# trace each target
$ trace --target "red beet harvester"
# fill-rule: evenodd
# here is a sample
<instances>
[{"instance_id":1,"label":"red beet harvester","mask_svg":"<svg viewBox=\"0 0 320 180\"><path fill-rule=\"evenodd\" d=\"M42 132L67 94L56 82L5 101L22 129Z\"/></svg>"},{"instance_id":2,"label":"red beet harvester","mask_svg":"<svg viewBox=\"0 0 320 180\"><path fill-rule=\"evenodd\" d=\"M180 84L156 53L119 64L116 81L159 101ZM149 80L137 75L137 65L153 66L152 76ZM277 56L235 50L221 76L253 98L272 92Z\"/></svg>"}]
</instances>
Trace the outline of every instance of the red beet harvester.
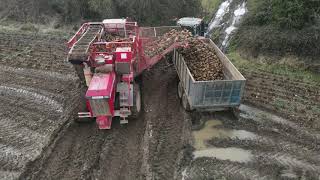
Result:
<instances>
[{"instance_id":1,"label":"red beet harvester","mask_svg":"<svg viewBox=\"0 0 320 180\"><path fill-rule=\"evenodd\" d=\"M79 118L95 118L100 129L110 129L113 117L120 117L120 124L128 123L128 118L137 116L141 110L141 97L139 84L135 82L135 78L145 70L151 67L155 64L167 53L171 51L180 44L176 43L161 54L154 57L149 57L144 54L144 47L158 36L163 34L176 27L146 28L139 28L136 22L129 21L128 19L107 19L101 23L91 22L83 24L76 34L71 38L67 44L69 49L68 57L68 61L73 64L81 80L88 88L85 96L86 100L87 112L78 112Z\"/></svg>"}]
</instances>

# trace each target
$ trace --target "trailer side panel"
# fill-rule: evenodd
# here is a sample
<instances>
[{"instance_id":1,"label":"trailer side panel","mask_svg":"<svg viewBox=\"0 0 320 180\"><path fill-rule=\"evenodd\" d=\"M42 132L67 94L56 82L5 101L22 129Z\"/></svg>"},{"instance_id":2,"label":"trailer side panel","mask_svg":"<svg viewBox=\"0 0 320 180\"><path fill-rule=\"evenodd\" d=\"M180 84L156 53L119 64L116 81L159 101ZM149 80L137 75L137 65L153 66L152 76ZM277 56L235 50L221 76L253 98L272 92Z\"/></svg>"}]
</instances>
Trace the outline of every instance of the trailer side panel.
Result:
<instances>
[{"instance_id":1,"label":"trailer side panel","mask_svg":"<svg viewBox=\"0 0 320 180\"><path fill-rule=\"evenodd\" d=\"M215 50L217 54L223 65L223 71L225 76L225 80L207 81L195 81L183 57L175 48L174 52L173 61L177 71L178 75L188 99L189 102L192 109L205 110L222 110L227 108L239 106L244 90L245 83L245 79L242 75L235 67L231 62L220 50L211 40L206 40Z\"/></svg>"}]
</instances>

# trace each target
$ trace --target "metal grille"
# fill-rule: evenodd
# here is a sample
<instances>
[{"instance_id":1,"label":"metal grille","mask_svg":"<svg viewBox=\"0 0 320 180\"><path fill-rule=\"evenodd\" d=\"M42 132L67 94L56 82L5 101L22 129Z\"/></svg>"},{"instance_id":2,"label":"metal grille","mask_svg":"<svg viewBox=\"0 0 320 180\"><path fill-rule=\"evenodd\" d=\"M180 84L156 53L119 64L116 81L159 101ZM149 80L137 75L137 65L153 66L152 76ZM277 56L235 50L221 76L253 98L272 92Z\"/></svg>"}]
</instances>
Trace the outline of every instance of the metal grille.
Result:
<instances>
[{"instance_id":1,"label":"metal grille","mask_svg":"<svg viewBox=\"0 0 320 180\"><path fill-rule=\"evenodd\" d=\"M145 38L153 38L164 35L166 33L173 29L181 30L181 27L177 26L163 26L159 27L144 27L140 28L140 37Z\"/></svg>"},{"instance_id":2,"label":"metal grille","mask_svg":"<svg viewBox=\"0 0 320 180\"><path fill-rule=\"evenodd\" d=\"M108 102L108 99L91 99L90 102L90 104L92 111L94 117L101 116L109 116L111 115Z\"/></svg>"}]
</instances>

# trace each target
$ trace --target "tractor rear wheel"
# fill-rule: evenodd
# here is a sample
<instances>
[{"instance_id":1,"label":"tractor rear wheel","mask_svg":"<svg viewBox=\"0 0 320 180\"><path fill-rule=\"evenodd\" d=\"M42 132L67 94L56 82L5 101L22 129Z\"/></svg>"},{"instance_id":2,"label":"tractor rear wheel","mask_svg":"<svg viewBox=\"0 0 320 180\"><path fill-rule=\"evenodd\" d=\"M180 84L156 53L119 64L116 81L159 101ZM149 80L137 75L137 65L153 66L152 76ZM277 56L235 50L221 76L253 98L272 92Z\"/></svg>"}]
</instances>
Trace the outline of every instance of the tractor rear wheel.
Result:
<instances>
[{"instance_id":1,"label":"tractor rear wheel","mask_svg":"<svg viewBox=\"0 0 320 180\"><path fill-rule=\"evenodd\" d=\"M135 83L133 87L134 88L133 91L133 106L131 108L131 113L130 118L136 118L140 115L142 107L141 102L142 104L142 101L140 87L139 85Z\"/></svg>"}]
</instances>

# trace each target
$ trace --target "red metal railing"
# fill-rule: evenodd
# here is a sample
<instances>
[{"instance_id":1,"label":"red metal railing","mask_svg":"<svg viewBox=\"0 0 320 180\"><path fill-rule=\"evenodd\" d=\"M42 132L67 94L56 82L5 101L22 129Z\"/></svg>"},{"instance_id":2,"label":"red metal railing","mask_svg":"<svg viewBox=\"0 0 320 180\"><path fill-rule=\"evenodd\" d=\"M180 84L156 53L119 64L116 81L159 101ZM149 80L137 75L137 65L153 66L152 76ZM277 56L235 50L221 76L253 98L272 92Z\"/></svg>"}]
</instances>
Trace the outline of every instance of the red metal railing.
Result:
<instances>
[{"instance_id":1,"label":"red metal railing","mask_svg":"<svg viewBox=\"0 0 320 180\"><path fill-rule=\"evenodd\" d=\"M87 23L84 23L75 34L67 43L67 46L69 49L72 48L72 47L81 37L88 29L90 25L102 25L102 23L98 22L91 22Z\"/></svg>"},{"instance_id":2,"label":"red metal railing","mask_svg":"<svg viewBox=\"0 0 320 180\"><path fill-rule=\"evenodd\" d=\"M85 33L89 26L89 23L84 23L79 29L73 37L67 42L67 46L69 49L72 48L72 47L84 33Z\"/></svg>"}]
</instances>

